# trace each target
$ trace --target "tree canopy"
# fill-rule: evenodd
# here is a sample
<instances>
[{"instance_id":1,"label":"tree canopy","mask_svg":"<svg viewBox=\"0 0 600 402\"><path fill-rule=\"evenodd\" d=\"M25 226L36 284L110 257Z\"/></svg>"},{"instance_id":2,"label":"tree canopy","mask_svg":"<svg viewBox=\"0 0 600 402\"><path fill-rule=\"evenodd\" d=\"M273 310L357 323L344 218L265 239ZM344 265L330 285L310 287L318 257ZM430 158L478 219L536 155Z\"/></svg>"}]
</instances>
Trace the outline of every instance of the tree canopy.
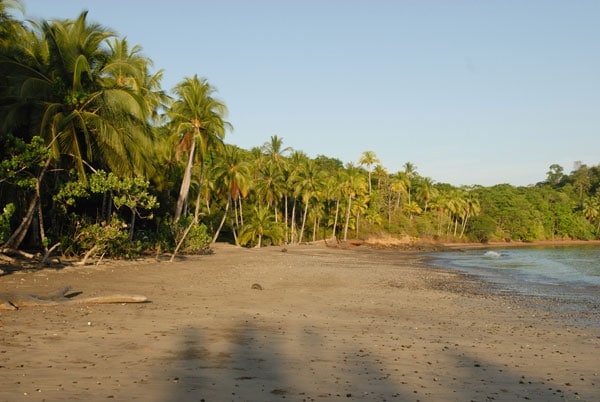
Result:
<instances>
[{"instance_id":1,"label":"tree canopy","mask_svg":"<svg viewBox=\"0 0 600 402\"><path fill-rule=\"evenodd\" d=\"M561 165L551 164L544 180L527 188L508 185L459 187L421 176L413 163L406 162L402 171L389 173L372 150L365 150L355 165L322 155L314 158L285 146L284 138L273 134L268 141L249 150L225 142L232 125L227 120L227 107L207 78L185 77L169 91L161 87L162 70L152 73L153 63L138 44L133 46L110 29L90 21L87 11L72 19L30 22L17 20L10 13L13 2L0 1L0 242L4 251L23 249L58 252L86 257L93 251L92 240L103 243L92 252L120 256L169 250L204 252L208 243L220 240L247 246L292 243L328 239L364 238L386 234L453 241L572 239L594 239L600 236L600 166L590 166L577 162L568 174Z\"/></svg>"}]
</instances>

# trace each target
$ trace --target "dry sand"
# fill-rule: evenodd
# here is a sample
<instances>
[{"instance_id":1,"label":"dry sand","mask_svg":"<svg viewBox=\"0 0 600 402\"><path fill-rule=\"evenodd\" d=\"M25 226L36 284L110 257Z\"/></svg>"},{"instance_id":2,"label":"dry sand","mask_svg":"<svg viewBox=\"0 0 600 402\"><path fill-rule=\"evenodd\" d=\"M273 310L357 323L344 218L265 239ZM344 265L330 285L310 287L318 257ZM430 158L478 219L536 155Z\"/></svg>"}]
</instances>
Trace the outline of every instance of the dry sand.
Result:
<instances>
[{"instance_id":1,"label":"dry sand","mask_svg":"<svg viewBox=\"0 0 600 402\"><path fill-rule=\"evenodd\" d=\"M244 249L218 244L213 255L186 257L172 263L149 260L123 263L106 261L99 265L19 273L0 276L0 291L45 293L67 284L87 296L127 293L146 294L151 303L21 308L16 311L0 311L0 401L299 401L358 400L381 401L553 401L600 401L600 328L519 298L489 293L484 284L466 276L425 266L422 257L411 251L331 248L314 245L281 248ZM264 290L251 289L258 282Z\"/></svg>"}]
</instances>

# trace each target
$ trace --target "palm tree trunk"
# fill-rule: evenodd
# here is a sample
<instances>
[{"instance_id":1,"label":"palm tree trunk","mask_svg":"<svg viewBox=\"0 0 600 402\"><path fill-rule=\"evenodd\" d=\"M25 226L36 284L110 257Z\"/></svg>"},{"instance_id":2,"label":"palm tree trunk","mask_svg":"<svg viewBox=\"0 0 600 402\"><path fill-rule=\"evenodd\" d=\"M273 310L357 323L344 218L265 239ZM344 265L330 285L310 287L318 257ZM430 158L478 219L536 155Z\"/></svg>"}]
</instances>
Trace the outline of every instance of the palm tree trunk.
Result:
<instances>
[{"instance_id":1,"label":"palm tree trunk","mask_svg":"<svg viewBox=\"0 0 600 402\"><path fill-rule=\"evenodd\" d=\"M284 215L285 227L285 241L288 242L288 198L286 193L284 196L284 209L285 217Z\"/></svg>"},{"instance_id":2,"label":"palm tree trunk","mask_svg":"<svg viewBox=\"0 0 600 402\"><path fill-rule=\"evenodd\" d=\"M350 195L349 194L348 200L348 204L347 208L345 225L344 230L344 241L348 240L347 239L347 234L349 226L350 213L352 196Z\"/></svg>"},{"instance_id":3,"label":"palm tree trunk","mask_svg":"<svg viewBox=\"0 0 600 402\"><path fill-rule=\"evenodd\" d=\"M335 239L336 237L336 230L339 212L339 207L340 201L338 197L336 200L336 208L333 226L332 235L332 239Z\"/></svg>"},{"instance_id":4,"label":"palm tree trunk","mask_svg":"<svg viewBox=\"0 0 600 402\"><path fill-rule=\"evenodd\" d=\"M462 224L460 236L460 238L462 238L464 234L469 217L469 213L468 212L465 216L464 220Z\"/></svg>"},{"instance_id":5,"label":"palm tree trunk","mask_svg":"<svg viewBox=\"0 0 600 402\"><path fill-rule=\"evenodd\" d=\"M236 227L235 227L233 219L231 219L232 232L234 237L234 242L236 246L239 246L239 244Z\"/></svg>"},{"instance_id":6,"label":"palm tree trunk","mask_svg":"<svg viewBox=\"0 0 600 402\"><path fill-rule=\"evenodd\" d=\"M135 208L131 208L132 216L129 231L129 241L132 241L133 239L134 231L134 227L136 219L136 212Z\"/></svg>"},{"instance_id":7,"label":"palm tree trunk","mask_svg":"<svg viewBox=\"0 0 600 402\"><path fill-rule=\"evenodd\" d=\"M212 240L212 244L216 243L218 237L226 219L230 205L231 196L228 196L228 197L224 213L219 226Z\"/></svg>"},{"instance_id":8,"label":"palm tree trunk","mask_svg":"<svg viewBox=\"0 0 600 402\"><path fill-rule=\"evenodd\" d=\"M290 220L290 243L294 244L294 240L295 218L296 200L294 198L294 201L292 209L292 214Z\"/></svg>"},{"instance_id":9,"label":"palm tree trunk","mask_svg":"<svg viewBox=\"0 0 600 402\"><path fill-rule=\"evenodd\" d=\"M201 201L202 189L204 177L204 163L202 159L201 166L201 170L198 189L198 193L196 201L194 216L194 220L197 224L199 222L199 218Z\"/></svg>"},{"instance_id":10,"label":"palm tree trunk","mask_svg":"<svg viewBox=\"0 0 600 402\"><path fill-rule=\"evenodd\" d=\"M192 141L191 149L190 150L189 155L180 189L175 212L174 219L175 224L180 219L184 206L187 201L190 186L191 182L191 175L196 145L196 141Z\"/></svg>"},{"instance_id":11,"label":"palm tree trunk","mask_svg":"<svg viewBox=\"0 0 600 402\"><path fill-rule=\"evenodd\" d=\"M238 198L239 206L239 214L240 220L239 224L240 228L243 228L244 224L243 213L243 207L242 198Z\"/></svg>"},{"instance_id":12,"label":"palm tree trunk","mask_svg":"<svg viewBox=\"0 0 600 402\"><path fill-rule=\"evenodd\" d=\"M301 228L298 241L299 243L301 242L303 238L303 234L305 227L305 223L306 221L309 204L308 200L307 202L304 210Z\"/></svg>"}]
</instances>

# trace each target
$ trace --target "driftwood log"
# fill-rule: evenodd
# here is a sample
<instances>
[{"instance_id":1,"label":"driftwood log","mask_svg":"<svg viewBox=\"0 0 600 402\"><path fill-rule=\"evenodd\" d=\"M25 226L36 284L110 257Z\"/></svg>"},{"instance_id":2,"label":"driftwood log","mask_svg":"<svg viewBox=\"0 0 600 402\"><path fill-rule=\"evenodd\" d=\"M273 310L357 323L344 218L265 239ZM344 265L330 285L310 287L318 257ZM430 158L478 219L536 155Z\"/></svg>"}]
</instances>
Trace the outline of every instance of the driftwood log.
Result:
<instances>
[{"instance_id":1,"label":"driftwood log","mask_svg":"<svg viewBox=\"0 0 600 402\"><path fill-rule=\"evenodd\" d=\"M106 296L84 297L75 297L81 293L75 293L67 294L72 289L69 285L55 292L44 295L37 295L17 293L0 293L0 310L15 310L23 307L68 305L79 304L99 304L122 303L142 303L148 301L147 297L139 295L116 294Z\"/></svg>"}]
</instances>

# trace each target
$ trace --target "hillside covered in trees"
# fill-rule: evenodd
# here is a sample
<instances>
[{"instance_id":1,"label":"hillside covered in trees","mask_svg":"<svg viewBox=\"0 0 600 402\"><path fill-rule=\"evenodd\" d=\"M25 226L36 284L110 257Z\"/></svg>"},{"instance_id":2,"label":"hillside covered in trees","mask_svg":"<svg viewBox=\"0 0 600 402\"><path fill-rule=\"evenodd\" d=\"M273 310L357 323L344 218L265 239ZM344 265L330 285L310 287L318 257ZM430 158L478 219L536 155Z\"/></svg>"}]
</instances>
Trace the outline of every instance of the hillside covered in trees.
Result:
<instances>
[{"instance_id":1,"label":"hillside covered in trees","mask_svg":"<svg viewBox=\"0 0 600 402\"><path fill-rule=\"evenodd\" d=\"M523 188L509 185L458 187L420 175L415 165L406 161L403 171L389 172L379 162L375 151L365 150L360 159L349 164L323 155L311 158L300 150L286 148L282 137L266 135L266 141L249 150L225 142L231 125L227 120L227 108L207 79L184 76L175 88L161 88L161 70L152 74L153 61L113 31L90 21L85 11L74 19L28 22L16 19L7 1L0 0L0 244L4 253L28 250L87 258L91 255L132 256L144 252L202 252L214 241L225 241L245 246L293 243L335 238L344 240L385 235L453 241L594 239L600 236L600 167L576 163L568 173L560 165L551 165L538 184Z\"/></svg>"}]
</instances>

